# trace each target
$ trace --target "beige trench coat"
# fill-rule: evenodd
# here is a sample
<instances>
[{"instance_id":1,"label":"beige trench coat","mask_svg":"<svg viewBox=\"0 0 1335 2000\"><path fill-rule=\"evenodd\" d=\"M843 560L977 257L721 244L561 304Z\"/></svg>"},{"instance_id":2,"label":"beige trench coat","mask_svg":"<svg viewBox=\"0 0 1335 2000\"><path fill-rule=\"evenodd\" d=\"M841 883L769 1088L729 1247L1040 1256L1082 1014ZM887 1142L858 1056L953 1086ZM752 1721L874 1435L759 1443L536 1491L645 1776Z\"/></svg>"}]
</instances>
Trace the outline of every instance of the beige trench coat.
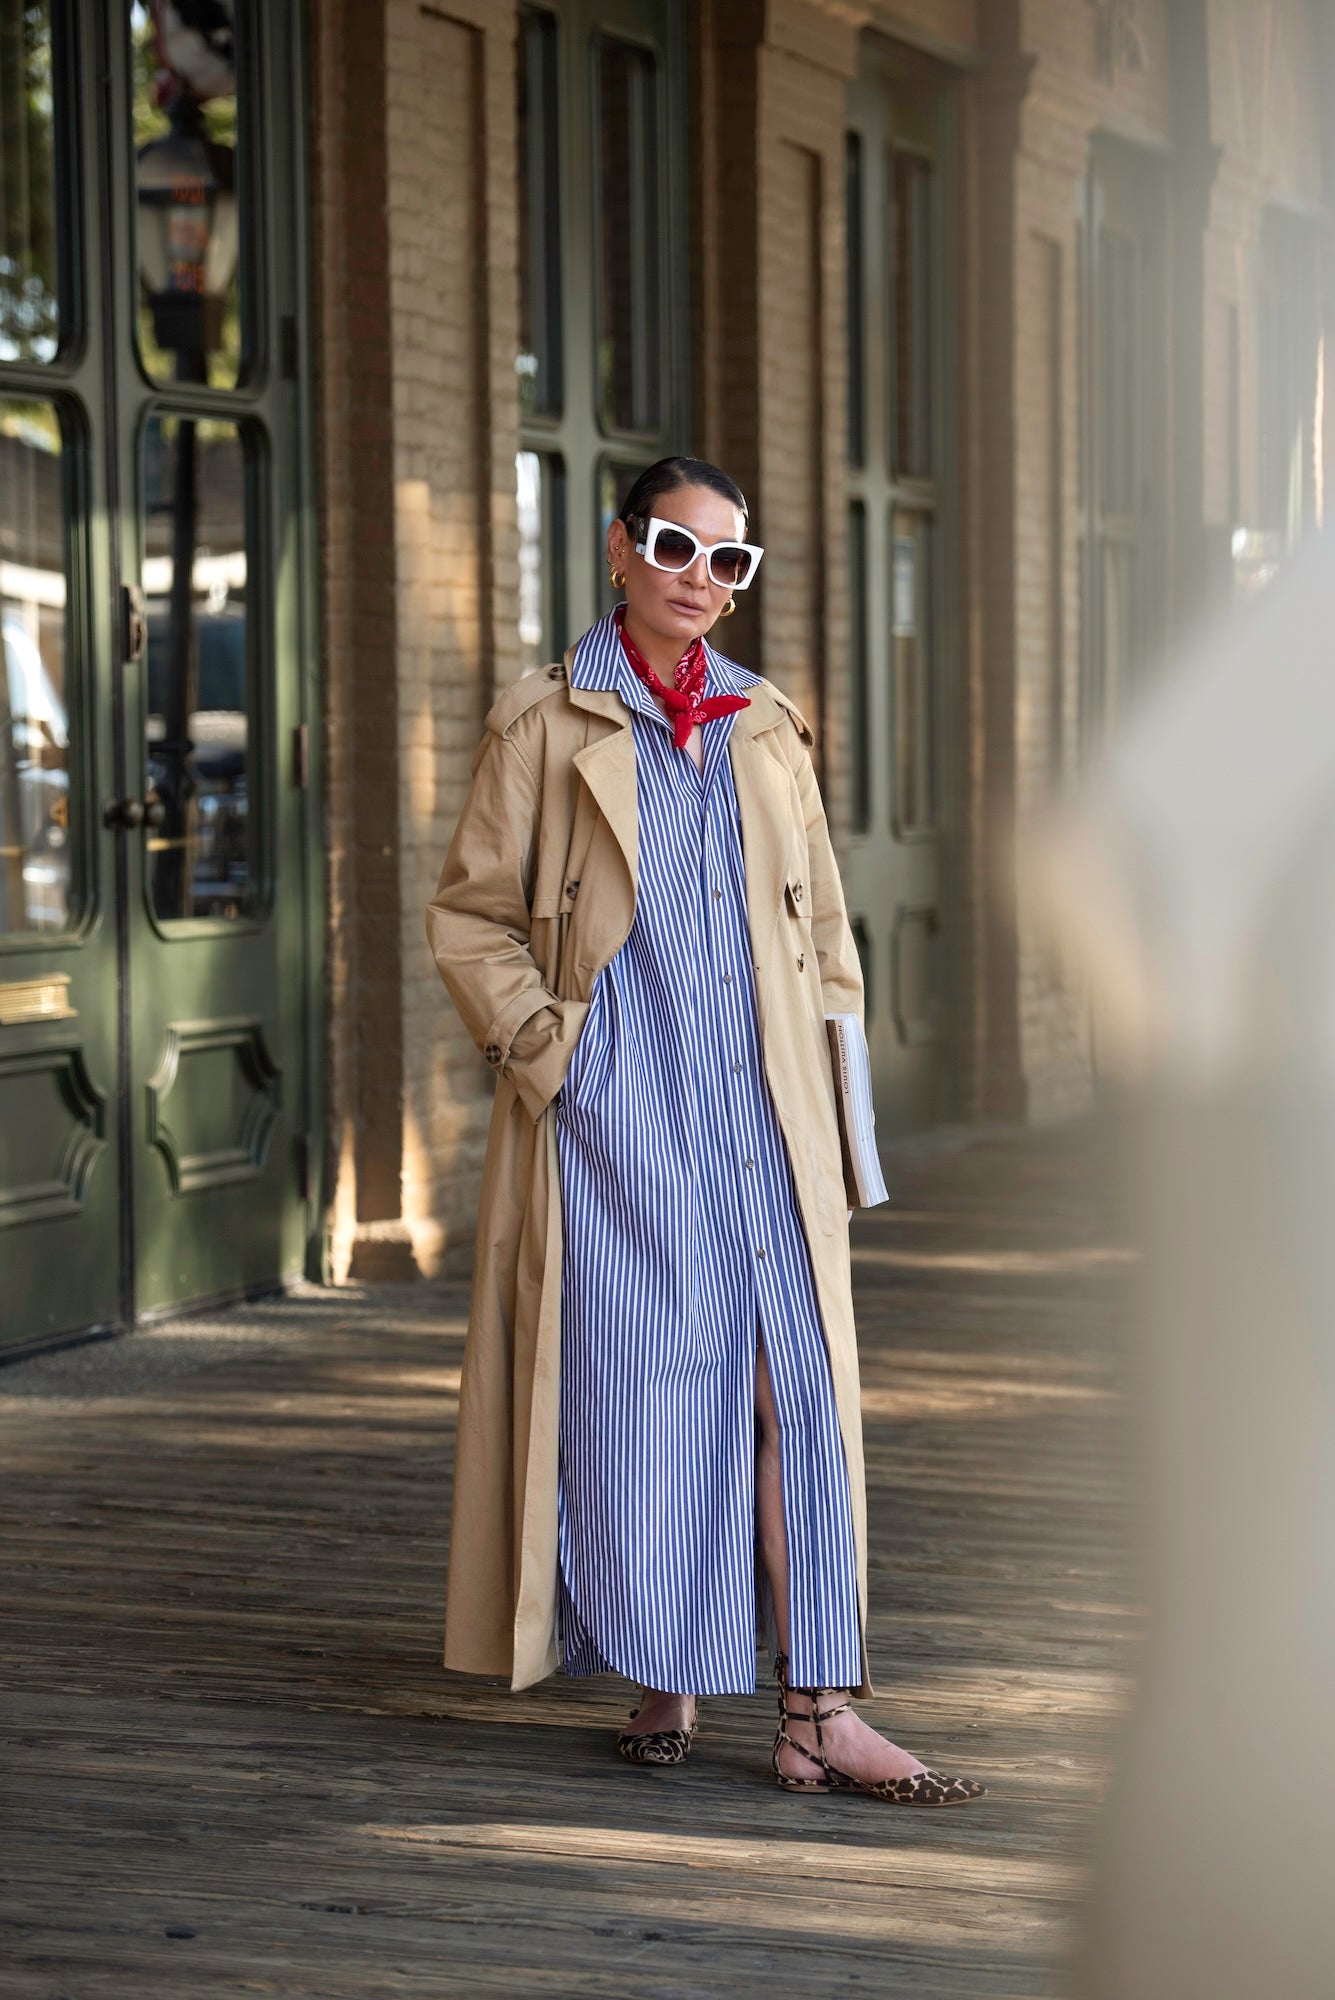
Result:
<instances>
[{"instance_id":1,"label":"beige trench coat","mask_svg":"<svg viewBox=\"0 0 1335 2000\"><path fill-rule=\"evenodd\" d=\"M637 779L631 713L615 691L570 687L571 647L562 663L528 674L495 701L472 761L472 779L427 916L427 935L442 978L469 1032L498 1075L477 1218L474 1278L461 1388L445 1624L444 1665L529 1686L557 1667L557 1458L562 1228L553 1104L588 1012L595 978L627 938L634 914L637 876ZM862 1694L871 1693L866 1650L866 1506L847 1208L824 1014L864 1011L863 978L809 751L813 733L792 701L766 680L735 718L728 746L741 820L763 1062L792 1166L813 1264L851 1487L862 1627Z\"/></svg>"}]
</instances>

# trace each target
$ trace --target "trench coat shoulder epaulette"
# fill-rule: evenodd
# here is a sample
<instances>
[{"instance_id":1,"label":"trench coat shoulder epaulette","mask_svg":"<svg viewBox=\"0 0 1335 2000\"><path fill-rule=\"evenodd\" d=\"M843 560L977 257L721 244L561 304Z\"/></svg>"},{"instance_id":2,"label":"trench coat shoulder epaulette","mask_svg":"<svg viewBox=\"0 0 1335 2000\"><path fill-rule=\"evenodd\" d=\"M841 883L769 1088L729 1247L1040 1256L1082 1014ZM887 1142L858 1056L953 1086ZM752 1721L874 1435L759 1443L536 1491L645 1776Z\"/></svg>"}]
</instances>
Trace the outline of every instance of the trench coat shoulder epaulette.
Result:
<instances>
[{"instance_id":1,"label":"trench coat shoulder epaulette","mask_svg":"<svg viewBox=\"0 0 1335 2000\"><path fill-rule=\"evenodd\" d=\"M761 685L768 694L783 708L787 711L802 741L809 747L814 743L814 732L803 713L794 701L771 681L762 677Z\"/></svg>"},{"instance_id":2,"label":"trench coat shoulder epaulette","mask_svg":"<svg viewBox=\"0 0 1335 2000\"><path fill-rule=\"evenodd\" d=\"M486 729L504 737L524 713L539 702L564 693L567 686L567 673L563 663L557 662L527 672L497 696L486 716Z\"/></svg>"}]
</instances>

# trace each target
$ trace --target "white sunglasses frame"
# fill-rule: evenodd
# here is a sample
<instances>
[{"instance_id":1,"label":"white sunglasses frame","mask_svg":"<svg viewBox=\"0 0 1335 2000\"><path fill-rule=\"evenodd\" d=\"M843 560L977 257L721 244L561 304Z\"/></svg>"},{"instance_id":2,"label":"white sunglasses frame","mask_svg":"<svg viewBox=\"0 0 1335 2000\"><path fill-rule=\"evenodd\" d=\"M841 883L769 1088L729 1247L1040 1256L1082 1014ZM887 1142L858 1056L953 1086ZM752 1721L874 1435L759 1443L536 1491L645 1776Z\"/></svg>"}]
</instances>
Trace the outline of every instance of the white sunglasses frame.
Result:
<instances>
[{"instance_id":1,"label":"white sunglasses frame","mask_svg":"<svg viewBox=\"0 0 1335 2000\"><path fill-rule=\"evenodd\" d=\"M642 555L651 566L669 574L684 574L701 554L705 554L707 572L714 587L740 591L749 588L755 576L764 553L764 547L727 537L707 546L684 525L661 517L636 515L631 520L639 523L643 538L634 542L635 552ZM726 585L713 575L712 552L719 547L745 550L754 559L744 581ZM656 560L654 550L659 536L665 529L687 536L694 545L694 553L687 563L676 568Z\"/></svg>"}]
</instances>

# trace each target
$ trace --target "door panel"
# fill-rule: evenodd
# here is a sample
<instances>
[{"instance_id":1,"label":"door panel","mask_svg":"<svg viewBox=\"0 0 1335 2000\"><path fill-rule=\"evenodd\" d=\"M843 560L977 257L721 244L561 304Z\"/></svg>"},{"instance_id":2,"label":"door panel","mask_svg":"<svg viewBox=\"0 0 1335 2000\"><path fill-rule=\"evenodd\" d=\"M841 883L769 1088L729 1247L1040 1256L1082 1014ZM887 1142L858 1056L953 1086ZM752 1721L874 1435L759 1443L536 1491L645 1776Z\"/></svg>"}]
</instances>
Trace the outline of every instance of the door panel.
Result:
<instances>
[{"instance_id":1,"label":"door panel","mask_svg":"<svg viewBox=\"0 0 1335 2000\"><path fill-rule=\"evenodd\" d=\"M110 576L103 509L95 502L104 477L101 324L84 306L85 217L98 174L74 142L87 60L86 26L69 6L0 0L0 19L10 84L0 95L0 147L8 169L0 232L0 1348L116 1321L122 1311L120 1167L117 1139L118 1039L113 837L100 824L99 793L110 777L111 739L108 662Z\"/></svg>"},{"instance_id":2,"label":"door panel","mask_svg":"<svg viewBox=\"0 0 1335 2000\"><path fill-rule=\"evenodd\" d=\"M843 873L851 919L863 955L868 1039L881 1135L908 1131L945 1116L950 1108L944 1054L949 988L943 853L949 806L943 782L950 711L948 410L944 400L944 302L949 235L949 94L931 66L868 44L851 102L847 159L851 656L852 824Z\"/></svg>"},{"instance_id":3,"label":"door panel","mask_svg":"<svg viewBox=\"0 0 1335 2000\"><path fill-rule=\"evenodd\" d=\"M287 10L238 5L234 31L178 50L182 68L208 93L202 103L157 109L152 25L138 4L126 4L111 66L123 122L112 164L121 269L131 273L117 316L116 417L123 575L143 593L148 645L120 677L127 796L146 802L144 821L126 831L130 1105L137 1313L254 1289L302 1269L305 1234L302 1184L308 1114L302 1078L302 985L289 962L302 925L300 768L291 748L301 719L299 663L279 635L295 630L299 571L291 550L300 437L295 371L283 365L296 312L290 128L276 122L260 80L272 73L270 36Z\"/></svg>"},{"instance_id":4,"label":"door panel","mask_svg":"<svg viewBox=\"0 0 1335 2000\"><path fill-rule=\"evenodd\" d=\"M307 1014L310 957L306 873L306 497L297 363L302 263L296 17L288 4L218 9L205 36L184 27L155 42L146 10L125 0L104 10L0 0L7 49L21 44L33 88L0 94L7 158L22 152L33 213L0 220L0 534L0 1316L0 1345L24 1344L278 1283L307 1266L316 1211L307 1171L314 1120ZM163 59L202 94L173 106L157 85Z\"/></svg>"}]
</instances>

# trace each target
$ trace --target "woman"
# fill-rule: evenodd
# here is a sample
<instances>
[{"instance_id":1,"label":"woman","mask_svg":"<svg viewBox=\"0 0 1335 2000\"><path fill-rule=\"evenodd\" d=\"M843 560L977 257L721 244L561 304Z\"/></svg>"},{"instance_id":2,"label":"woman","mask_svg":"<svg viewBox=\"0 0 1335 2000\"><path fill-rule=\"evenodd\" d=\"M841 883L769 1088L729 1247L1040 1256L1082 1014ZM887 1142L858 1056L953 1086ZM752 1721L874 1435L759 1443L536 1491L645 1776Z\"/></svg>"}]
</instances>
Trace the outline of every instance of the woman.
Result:
<instances>
[{"instance_id":1,"label":"woman","mask_svg":"<svg viewBox=\"0 0 1335 2000\"><path fill-rule=\"evenodd\" d=\"M865 1506L848 1228L824 1014L863 1012L862 979L799 709L771 683L723 658L704 639L757 572L743 495L726 473L700 460L669 457L641 474L607 536L611 581L625 599L547 671L528 675L495 702L427 923L436 963L467 1028L499 1075L479 1211L474 1291L462 1383L445 1641L446 1666L507 1675L520 1688L559 1665L568 1675L621 1671L645 1690L617 1746L633 1762L682 1762L691 1751L701 1695L754 1690L758 1623L773 1649L781 1709L771 1768L786 1789L859 1791L908 1805L965 1803L985 1788L935 1772L864 1724L842 1692L867 1694Z\"/></svg>"}]
</instances>

